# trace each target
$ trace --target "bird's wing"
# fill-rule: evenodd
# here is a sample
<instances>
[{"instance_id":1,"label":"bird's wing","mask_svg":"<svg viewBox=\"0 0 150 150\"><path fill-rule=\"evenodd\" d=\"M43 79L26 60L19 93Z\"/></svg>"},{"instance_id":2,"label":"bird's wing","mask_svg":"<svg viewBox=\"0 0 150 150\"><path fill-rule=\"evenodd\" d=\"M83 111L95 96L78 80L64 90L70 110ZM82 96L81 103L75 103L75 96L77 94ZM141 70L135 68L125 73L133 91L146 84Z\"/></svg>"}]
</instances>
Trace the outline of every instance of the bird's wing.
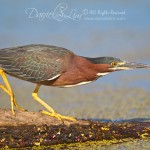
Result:
<instances>
[{"instance_id":1,"label":"bird's wing","mask_svg":"<svg viewBox=\"0 0 150 150\"><path fill-rule=\"evenodd\" d=\"M60 76L64 70L64 61L66 57L66 55L68 55L70 51L68 51L65 49L57 47L52 46L46 47L42 46L36 46L33 45L29 46L19 47L12 49L4 49L0 50L0 68L1 68L7 73L15 77L32 82L38 83L39 82L48 80L52 80Z\"/></svg>"}]
</instances>

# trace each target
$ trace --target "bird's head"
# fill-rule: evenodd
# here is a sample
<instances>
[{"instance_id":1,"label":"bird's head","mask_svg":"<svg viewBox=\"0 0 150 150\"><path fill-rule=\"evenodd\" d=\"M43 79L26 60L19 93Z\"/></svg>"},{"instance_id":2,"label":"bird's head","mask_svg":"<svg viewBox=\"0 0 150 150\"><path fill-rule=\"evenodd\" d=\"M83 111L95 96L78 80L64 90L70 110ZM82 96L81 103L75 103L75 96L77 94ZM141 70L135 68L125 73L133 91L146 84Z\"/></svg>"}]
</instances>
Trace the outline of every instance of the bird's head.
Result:
<instances>
[{"instance_id":1,"label":"bird's head","mask_svg":"<svg viewBox=\"0 0 150 150\"><path fill-rule=\"evenodd\" d=\"M150 69L150 65L140 64L142 63L128 62L117 58L111 57L99 57L95 58L88 58L88 60L89 60L94 64L96 64L100 67L98 67L99 69L99 73L96 75L101 76L111 73L110 72L125 70L138 69Z\"/></svg>"},{"instance_id":2,"label":"bird's head","mask_svg":"<svg viewBox=\"0 0 150 150\"><path fill-rule=\"evenodd\" d=\"M108 70L113 71L127 70L136 69L150 69L150 66L145 64L133 62L128 62L123 60L117 59L119 58L106 57L106 64L108 64Z\"/></svg>"}]
</instances>

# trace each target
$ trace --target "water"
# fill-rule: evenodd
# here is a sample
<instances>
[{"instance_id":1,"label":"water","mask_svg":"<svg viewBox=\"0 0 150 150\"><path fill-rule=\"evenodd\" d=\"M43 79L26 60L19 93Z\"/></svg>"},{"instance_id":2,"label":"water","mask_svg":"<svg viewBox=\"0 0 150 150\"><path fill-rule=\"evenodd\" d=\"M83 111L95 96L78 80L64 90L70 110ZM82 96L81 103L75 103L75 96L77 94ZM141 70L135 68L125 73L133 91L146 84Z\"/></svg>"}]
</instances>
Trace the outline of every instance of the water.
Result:
<instances>
[{"instance_id":1,"label":"water","mask_svg":"<svg viewBox=\"0 0 150 150\"><path fill-rule=\"evenodd\" d=\"M126 1L94 1L89 0L75 1L64 0L63 2L58 0L40 1L17 1L1 0L0 11L0 16L1 20L0 27L0 48L31 44L50 44L64 47L69 49L80 55L92 57L107 56L114 56L129 61L145 63L150 65L150 41L150 21L149 17L150 9L150 3L148 0ZM80 118L86 118L112 120L114 121L119 119L148 119L150 115L150 70L137 70L133 71L127 71L117 72L102 78L93 83L83 86L66 89L62 89L50 87L42 87L39 94L50 105L64 115L71 115ZM11 85L12 85L19 104L29 110L36 111L44 108L32 99L31 94L36 85L15 79L10 77ZM4 94L4 92L0 91L1 101L2 107L9 107L10 105L9 97ZM107 149L128 149L132 144L123 143L122 145L112 145ZM134 147L138 147L141 143L149 146L149 142L139 141L136 142ZM32 14L34 16L29 16L31 8L39 12ZM112 11L119 12L123 14L106 14ZM48 13L49 11L49 17L41 18Z\"/></svg>"}]
</instances>

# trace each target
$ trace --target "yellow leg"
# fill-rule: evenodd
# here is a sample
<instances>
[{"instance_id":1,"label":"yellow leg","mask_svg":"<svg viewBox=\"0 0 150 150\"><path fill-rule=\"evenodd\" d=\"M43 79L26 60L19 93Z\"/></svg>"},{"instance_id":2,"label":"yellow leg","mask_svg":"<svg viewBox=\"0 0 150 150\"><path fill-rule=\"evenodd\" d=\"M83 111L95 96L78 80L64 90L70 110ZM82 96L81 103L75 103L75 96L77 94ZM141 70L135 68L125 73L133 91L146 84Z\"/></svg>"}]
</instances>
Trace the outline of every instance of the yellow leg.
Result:
<instances>
[{"instance_id":1,"label":"yellow leg","mask_svg":"<svg viewBox=\"0 0 150 150\"><path fill-rule=\"evenodd\" d=\"M40 86L41 85L37 85L33 93L32 94L33 98L37 101L49 111L50 112L44 111L41 112L44 114L49 115L53 117L56 117L57 119L62 121L62 119L68 119L66 120L76 121L76 119L72 117L68 116L63 116L57 113L47 104L41 99L38 97L38 93Z\"/></svg>"},{"instance_id":2,"label":"yellow leg","mask_svg":"<svg viewBox=\"0 0 150 150\"><path fill-rule=\"evenodd\" d=\"M13 102L16 108L21 109L19 110L26 111L18 105L16 100L14 96ZM9 95L11 96L11 93L1 84L0 83L0 88Z\"/></svg>"},{"instance_id":3,"label":"yellow leg","mask_svg":"<svg viewBox=\"0 0 150 150\"><path fill-rule=\"evenodd\" d=\"M14 109L14 104L16 107L17 108L23 111L24 111L24 109L20 107L17 103L12 90L10 86L6 76L3 70L0 69L0 75L1 75L4 82L6 86L6 87L1 84L0 83L0 88L5 92L11 97L11 107L13 115L15 114Z\"/></svg>"}]
</instances>

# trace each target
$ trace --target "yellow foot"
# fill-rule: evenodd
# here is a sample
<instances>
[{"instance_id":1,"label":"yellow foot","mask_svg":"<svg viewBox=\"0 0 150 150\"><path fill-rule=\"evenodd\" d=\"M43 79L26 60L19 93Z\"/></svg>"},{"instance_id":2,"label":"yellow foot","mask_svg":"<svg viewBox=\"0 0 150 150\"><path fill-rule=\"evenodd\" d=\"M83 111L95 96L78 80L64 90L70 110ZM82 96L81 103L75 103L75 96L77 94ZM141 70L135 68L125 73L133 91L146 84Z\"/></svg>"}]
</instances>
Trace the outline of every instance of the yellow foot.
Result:
<instances>
[{"instance_id":1,"label":"yellow foot","mask_svg":"<svg viewBox=\"0 0 150 150\"><path fill-rule=\"evenodd\" d=\"M64 121L62 119L70 120L73 121L77 121L77 119L73 117L67 116L63 116L55 112L54 113L50 113L46 111L43 110L42 113L56 118L61 121Z\"/></svg>"},{"instance_id":2,"label":"yellow foot","mask_svg":"<svg viewBox=\"0 0 150 150\"><path fill-rule=\"evenodd\" d=\"M21 107L17 104L16 99L15 98L14 101L13 101L16 108L20 110L21 111L27 111Z\"/></svg>"},{"instance_id":3,"label":"yellow foot","mask_svg":"<svg viewBox=\"0 0 150 150\"><path fill-rule=\"evenodd\" d=\"M12 104L11 105L12 113L15 117L15 111L13 106L14 106L21 111L26 111L26 110L20 107L17 103L15 99L11 102Z\"/></svg>"}]
</instances>

